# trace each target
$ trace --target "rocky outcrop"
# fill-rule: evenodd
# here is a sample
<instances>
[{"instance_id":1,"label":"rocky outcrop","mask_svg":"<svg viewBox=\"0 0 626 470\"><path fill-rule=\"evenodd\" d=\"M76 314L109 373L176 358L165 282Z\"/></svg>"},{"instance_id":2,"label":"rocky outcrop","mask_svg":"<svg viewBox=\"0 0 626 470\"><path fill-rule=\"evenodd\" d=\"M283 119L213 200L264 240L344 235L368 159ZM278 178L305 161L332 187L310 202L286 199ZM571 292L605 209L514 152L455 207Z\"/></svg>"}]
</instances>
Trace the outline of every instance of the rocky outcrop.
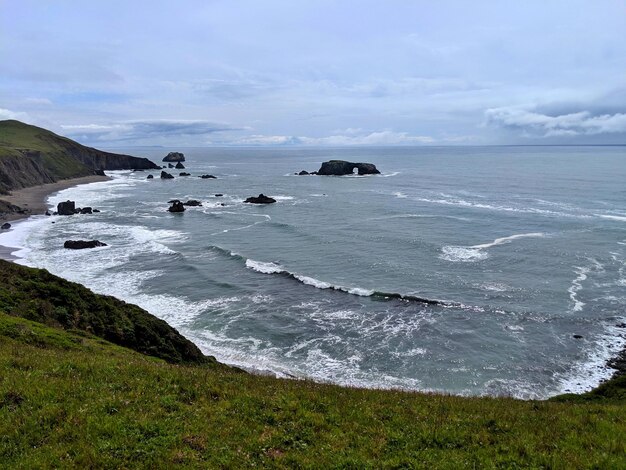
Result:
<instances>
[{"instance_id":1,"label":"rocky outcrop","mask_svg":"<svg viewBox=\"0 0 626 470\"><path fill-rule=\"evenodd\" d=\"M181 162L185 161L185 158L183 153L177 152L169 152L167 156L163 158L162 162Z\"/></svg>"},{"instance_id":2,"label":"rocky outcrop","mask_svg":"<svg viewBox=\"0 0 626 470\"><path fill-rule=\"evenodd\" d=\"M179 162L175 165L175 169L185 169L185 166L180 162Z\"/></svg>"},{"instance_id":3,"label":"rocky outcrop","mask_svg":"<svg viewBox=\"0 0 626 470\"><path fill-rule=\"evenodd\" d=\"M305 175L309 175L311 174L307 171L303 170L296 174L301 176Z\"/></svg>"},{"instance_id":4,"label":"rocky outcrop","mask_svg":"<svg viewBox=\"0 0 626 470\"><path fill-rule=\"evenodd\" d=\"M174 176L164 171L161 171L160 179L174 179Z\"/></svg>"},{"instance_id":5,"label":"rocky outcrop","mask_svg":"<svg viewBox=\"0 0 626 470\"><path fill-rule=\"evenodd\" d=\"M249 197L243 202L245 203L262 204L269 204L274 203L277 201L276 200L263 194L259 194L259 196L257 197Z\"/></svg>"},{"instance_id":6,"label":"rocky outcrop","mask_svg":"<svg viewBox=\"0 0 626 470\"><path fill-rule=\"evenodd\" d=\"M201 175L200 178L205 179L216 179L216 177L214 175L206 174L205 175Z\"/></svg>"},{"instance_id":7,"label":"rocky outcrop","mask_svg":"<svg viewBox=\"0 0 626 470\"><path fill-rule=\"evenodd\" d=\"M168 164L168 168L171 169L175 168L175 166L173 164L169 163Z\"/></svg>"},{"instance_id":8,"label":"rocky outcrop","mask_svg":"<svg viewBox=\"0 0 626 470\"><path fill-rule=\"evenodd\" d=\"M105 243L101 242L97 240L88 240L90 241L82 240L69 240L64 242L64 248L77 250L80 249L87 249L105 246L109 246Z\"/></svg>"},{"instance_id":9,"label":"rocky outcrop","mask_svg":"<svg viewBox=\"0 0 626 470\"><path fill-rule=\"evenodd\" d=\"M9 223L4 223L4 225L3 223L1 227L0 225L0 229L5 230L7 230L11 228L11 224Z\"/></svg>"},{"instance_id":10,"label":"rocky outcrop","mask_svg":"<svg viewBox=\"0 0 626 470\"><path fill-rule=\"evenodd\" d=\"M191 176L191 174L186 172L182 172L178 175L183 177L190 176Z\"/></svg>"},{"instance_id":11,"label":"rocky outcrop","mask_svg":"<svg viewBox=\"0 0 626 470\"><path fill-rule=\"evenodd\" d=\"M188 206L193 207L202 206L202 202L197 200L189 200L183 203L184 206Z\"/></svg>"},{"instance_id":12,"label":"rocky outcrop","mask_svg":"<svg viewBox=\"0 0 626 470\"><path fill-rule=\"evenodd\" d=\"M373 163L356 163L339 160L332 160L323 163L317 173L319 175L326 175L339 176L353 174L356 167L359 175L380 174L380 172Z\"/></svg>"},{"instance_id":13,"label":"rocky outcrop","mask_svg":"<svg viewBox=\"0 0 626 470\"><path fill-rule=\"evenodd\" d=\"M147 176L147 179L152 179L155 177L151 174Z\"/></svg>"},{"instance_id":14,"label":"rocky outcrop","mask_svg":"<svg viewBox=\"0 0 626 470\"><path fill-rule=\"evenodd\" d=\"M67 200L69 201L61 202L57 205L57 211L58 215L64 215L62 216L70 215L74 215L76 212L75 202Z\"/></svg>"},{"instance_id":15,"label":"rocky outcrop","mask_svg":"<svg viewBox=\"0 0 626 470\"><path fill-rule=\"evenodd\" d=\"M185 208L182 202L176 200L174 201L173 201L171 206L168 209L169 212L175 213L184 212Z\"/></svg>"},{"instance_id":16,"label":"rocky outcrop","mask_svg":"<svg viewBox=\"0 0 626 470\"><path fill-rule=\"evenodd\" d=\"M79 213L82 214L92 214L92 208L90 207L84 207L80 209Z\"/></svg>"}]
</instances>

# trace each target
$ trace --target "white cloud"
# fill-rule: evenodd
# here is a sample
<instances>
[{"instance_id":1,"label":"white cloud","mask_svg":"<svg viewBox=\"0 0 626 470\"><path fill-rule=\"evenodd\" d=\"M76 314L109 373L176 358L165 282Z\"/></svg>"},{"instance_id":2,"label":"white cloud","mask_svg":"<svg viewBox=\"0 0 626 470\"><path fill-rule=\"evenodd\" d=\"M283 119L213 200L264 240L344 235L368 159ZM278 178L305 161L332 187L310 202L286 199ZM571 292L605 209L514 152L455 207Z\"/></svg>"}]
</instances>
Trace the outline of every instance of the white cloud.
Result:
<instances>
[{"instance_id":1,"label":"white cloud","mask_svg":"<svg viewBox=\"0 0 626 470\"><path fill-rule=\"evenodd\" d=\"M246 136L235 140L229 143L237 145L300 145L323 146L366 146L370 145L374 146L379 145L410 145L431 144L435 142L434 138L427 136L412 136L405 132L396 132L389 130L370 132L365 132L360 129L349 128L340 133L333 135L321 137L296 136L274 135L256 135Z\"/></svg>"},{"instance_id":2,"label":"white cloud","mask_svg":"<svg viewBox=\"0 0 626 470\"><path fill-rule=\"evenodd\" d=\"M27 114L22 112L15 112L8 109L2 108L0 108L0 120L14 119L17 120L24 120L27 118Z\"/></svg>"},{"instance_id":3,"label":"white cloud","mask_svg":"<svg viewBox=\"0 0 626 470\"><path fill-rule=\"evenodd\" d=\"M588 111L583 111L553 116L528 110L522 107L504 107L488 109L485 113L487 123L493 126L520 130L528 134L546 137L592 135L616 133L626 133L626 114L621 113L594 115Z\"/></svg>"}]
</instances>

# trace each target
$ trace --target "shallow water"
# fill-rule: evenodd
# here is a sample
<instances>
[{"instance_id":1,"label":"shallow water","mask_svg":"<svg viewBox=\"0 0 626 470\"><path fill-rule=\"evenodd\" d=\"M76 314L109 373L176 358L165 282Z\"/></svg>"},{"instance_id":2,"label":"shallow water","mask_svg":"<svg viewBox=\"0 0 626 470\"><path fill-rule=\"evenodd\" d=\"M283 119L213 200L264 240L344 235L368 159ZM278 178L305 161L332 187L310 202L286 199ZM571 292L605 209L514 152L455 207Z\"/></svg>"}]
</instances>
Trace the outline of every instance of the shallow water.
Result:
<instances>
[{"instance_id":1,"label":"shallow water","mask_svg":"<svg viewBox=\"0 0 626 470\"><path fill-rule=\"evenodd\" d=\"M186 170L195 176L170 180L146 180L147 172L116 172L112 181L68 189L50 199L51 206L66 198L101 209L102 213L64 218L33 218L0 239L0 243L21 246L22 262L82 283L95 290L136 303L170 323L219 360L248 368L351 385L542 398L567 390L585 391L610 374L603 363L625 345L624 329L617 327L626 317L626 147L449 147L445 148L317 149L184 149ZM334 158L375 163L383 175L336 177L293 176L299 169L316 170L322 161ZM75 252L62 249L63 240L95 237L111 246ZM183 215L166 212L171 198L202 200L203 207L190 207ZM263 192L279 200L269 207L244 204L244 198ZM117 149L161 161L165 149ZM442 301L439 305L386 297L384 293ZM216 181L196 178L205 172L217 175Z\"/></svg>"}]
</instances>

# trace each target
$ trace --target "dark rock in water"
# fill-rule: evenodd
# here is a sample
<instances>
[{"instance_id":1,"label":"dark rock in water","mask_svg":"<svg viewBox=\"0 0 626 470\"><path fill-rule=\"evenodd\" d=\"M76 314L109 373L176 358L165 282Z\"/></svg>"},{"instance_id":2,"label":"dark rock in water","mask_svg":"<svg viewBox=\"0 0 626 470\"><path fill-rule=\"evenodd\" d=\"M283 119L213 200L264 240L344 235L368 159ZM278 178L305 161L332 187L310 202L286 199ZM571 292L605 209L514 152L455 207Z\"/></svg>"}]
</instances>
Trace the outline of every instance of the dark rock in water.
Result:
<instances>
[{"instance_id":1,"label":"dark rock in water","mask_svg":"<svg viewBox=\"0 0 626 470\"><path fill-rule=\"evenodd\" d=\"M195 206L202 206L202 202L197 200L189 200L185 202L182 204L185 206L197 207Z\"/></svg>"},{"instance_id":2,"label":"dark rock in water","mask_svg":"<svg viewBox=\"0 0 626 470\"><path fill-rule=\"evenodd\" d=\"M164 164L162 167L163 168L167 168Z\"/></svg>"},{"instance_id":3,"label":"dark rock in water","mask_svg":"<svg viewBox=\"0 0 626 470\"><path fill-rule=\"evenodd\" d=\"M274 203L277 201L276 200L263 194L259 194L259 196L257 197L251 197L247 198L244 202L246 203L261 204L269 204Z\"/></svg>"},{"instance_id":4,"label":"dark rock in water","mask_svg":"<svg viewBox=\"0 0 626 470\"><path fill-rule=\"evenodd\" d=\"M304 170L303 170L298 173L296 174L301 176L306 175L310 175L310 173Z\"/></svg>"},{"instance_id":5,"label":"dark rock in water","mask_svg":"<svg viewBox=\"0 0 626 470\"><path fill-rule=\"evenodd\" d=\"M49 210L46 210L45 214L46 216L50 216L52 215Z\"/></svg>"},{"instance_id":6,"label":"dark rock in water","mask_svg":"<svg viewBox=\"0 0 626 470\"><path fill-rule=\"evenodd\" d=\"M317 174L320 175L330 175L339 176L353 174L355 167L357 170L359 175L376 174L380 174L375 165L370 163L355 163L339 160L332 160L323 163Z\"/></svg>"},{"instance_id":7,"label":"dark rock in water","mask_svg":"<svg viewBox=\"0 0 626 470\"><path fill-rule=\"evenodd\" d=\"M212 175L208 174L207 174L200 176L200 178L205 179L216 179L216 177Z\"/></svg>"},{"instance_id":8,"label":"dark rock in water","mask_svg":"<svg viewBox=\"0 0 626 470\"><path fill-rule=\"evenodd\" d=\"M80 210L80 214L92 214L92 208L90 207L85 207Z\"/></svg>"},{"instance_id":9,"label":"dark rock in water","mask_svg":"<svg viewBox=\"0 0 626 470\"><path fill-rule=\"evenodd\" d=\"M180 200L176 199L171 199L173 200L169 200L168 203L169 204L173 204L177 202L180 202Z\"/></svg>"},{"instance_id":10,"label":"dark rock in water","mask_svg":"<svg viewBox=\"0 0 626 470\"><path fill-rule=\"evenodd\" d=\"M93 213L100 213L101 211L97 209L93 209Z\"/></svg>"},{"instance_id":11,"label":"dark rock in water","mask_svg":"<svg viewBox=\"0 0 626 470\"><path fill-rule=\"evenodd\" d=\"M71 249L85 249L105 246L109 246L107 244L96 240L84 241L86 240L69 240L64 242L64 248Z\"/></svg>"},{"instance_id":12,"label":"dark rock in water","mask_svg":"<svg viewBox=\"0 0 626 470\"><path fill-rule=\"evenodd\" d=\"M58 203L57 208L58 215L72 215L74 214L76 209L74 201L71 201L67 200L69 201Z\"/></svg>"},{"instance_id":13,"label":"dark rock in water","mask_svg":"<svg viewBox=\"0 0 626 470\"><path fill-rule=\"evenodd\" d=\"M74 214L80 214L82 209L83 208L78 207L80 208L76 208L74 211Z\"/></svg>"},{"instance_id":14,"label":"dark rock in water","mask_svg":"<svg viewBox=\"0 0 626 470\"><path fill-rule=\"evenodd\" d=\"M185 169L185 166L180 162L178 162L175 166L176 169Z\"/></svg>"},{"instance_id":15,"label":"dark rock in water","mask_svg":"<svg viewBox=\"0 0 626 470\"><path fill-rule=\"evenodd\" d=\"M215 197L221 197L224 195L220 193L217 193L216 195L215 193Z\"/></svg>"},{"instance_id":16,"label":"dark rock in water","mask_svg":"<svg viewBox=\"0 0 626 470\"><path fill-rule=\"evenodd\" d=\"M316 171L314 171L309 174L311 175L318 175L318 172Z\"/></svg>"},{"instance_id":17,"label":"dark rock in water","mask_svg":"<svg viewBox=\"0 0 626 470\"><path fill-rule=\"evenodd\" d=\"M155 177L151 174L147 176L147 179L152 179Z\"/></svg>"},{"instance_id":18,"label":"dark rock in water","mask_svg":"<svg viewBox=\"0 0 626 470\"><path fill-rule=\"evenodd\" d=\"M94 169L94 174L100 176L106 176L105 172L103 171L105 170L100 169L96 169L95 171Z\"/></svg>"},{"instance_id":19,"label":"dark rock in water","mask_svg":"<svg viewBox=\"0 0 626 470\"><path fill-rule=\"evenodd\" d=\"M167 162L180 162L185 161L185 158L183 153L177 152L171 152L165 157L164 157L162 161Z\"/></svg>"},{"instance_id":20,"label":"dark rock in water","mask_svg":"<svg viewBox=\"0 0 626 470\"><path fill-rule=\"evenodd\" d=\"M176 167L172 164L170 163L169 163L168 164L168 168L171 169Z\"/></svg>"},{"instance_id":21,"label":"dark rock in water","mask_svg":"<svg viewBox=\"0 0 626 470\"><path fill-rule=\"evenodd\" d=\"M573 337L575 339L583 339L583 336L578 334L574 334Z\"/></svg>"},{"instance_id":22,"label":"dark rock in water","mask_svg":"<svg viewBox=\"0 0 626 470\"><path fill-rule=\"evenodd\" d=\"M11 224L9 223L4 223L0 228L1 229L3 230L7 230L11 228Z\"/></svg>"},{"instance_id":23,"label":"dark rock in water","mask_svg":"<svg viewBox=\"0 0 626 470\"><path fill-rule=\"evenodd\" d=\"M162 171L160 177L162 179L174 179L174 176L164 171Z\"/></svg>"},{"instance_id":24,"label":"dark rock in water","mask_svg":"<svg viewBox=\"0 0 626 470\"><path fill-rule=\"evenodd\" d=\"M132 169L132 172L142 172L145 170L143 169Z\"/></svg>"},{"instance_id":25,"label":"dark rock in water","mask_svg":"<svg viewBox=\"0 0 626 470\"><path fill-rule=\"evenodd\" d=\"M182 202L178 201L174 201L171 206L168 210L170 212L176 213L179 212L184 212L185 210L185 208Z\"/></svg>"},{"instance_id":26,"label":"dark rock in water","mask_svg":"<svg viewBox=\"0 0 626 470\"><path fill-rule=\"evenodd\" d=\"M178 175L181 176L191 176L191 174L190 173L182 172Z\"/></svg>"}]
</instances>

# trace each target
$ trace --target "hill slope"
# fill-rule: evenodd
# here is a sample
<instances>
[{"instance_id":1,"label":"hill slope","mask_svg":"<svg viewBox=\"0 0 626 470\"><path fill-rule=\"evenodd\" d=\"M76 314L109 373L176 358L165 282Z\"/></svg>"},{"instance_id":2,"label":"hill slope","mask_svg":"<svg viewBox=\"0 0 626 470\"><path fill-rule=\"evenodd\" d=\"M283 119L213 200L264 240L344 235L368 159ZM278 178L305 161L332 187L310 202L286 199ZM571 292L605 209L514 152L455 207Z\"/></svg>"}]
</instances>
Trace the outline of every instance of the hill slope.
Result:
<instances>
[{"instance_id":1,"label":"hill slope","mask_svg":"<svg viewBox=\"0 0 626 470\"><path fill-rule=\"evenodd\" d=\"M172 364L117 346L84 331L101 331L93 326L131 331L146 313L132 306L90 293L87 289L38 270L0 263L0 468L245 468L254 467L300 468L626 468L626 395L588 396L585 402L523 401L506 398L471 398L390 391L356 389L250 375L216 364ZM114 305L122 315L111 321L108 310L97 305ZM37 318L47 324L28 320L23 317Z\"/></svg>"},{"instance_id":2,"label":"hill slope","mask_svg":"<svg viewBox=\"0 0 626 470\"><path fill-rule=\"evenodd\" d=\"M6 193L10 190L54 182L61 179L80 177L94 174L94 170L149 169L161 168L147 159L101 151L88 147L44 129L13 120L0 121L0 192Z\"/></svg>"}]
</instances>

